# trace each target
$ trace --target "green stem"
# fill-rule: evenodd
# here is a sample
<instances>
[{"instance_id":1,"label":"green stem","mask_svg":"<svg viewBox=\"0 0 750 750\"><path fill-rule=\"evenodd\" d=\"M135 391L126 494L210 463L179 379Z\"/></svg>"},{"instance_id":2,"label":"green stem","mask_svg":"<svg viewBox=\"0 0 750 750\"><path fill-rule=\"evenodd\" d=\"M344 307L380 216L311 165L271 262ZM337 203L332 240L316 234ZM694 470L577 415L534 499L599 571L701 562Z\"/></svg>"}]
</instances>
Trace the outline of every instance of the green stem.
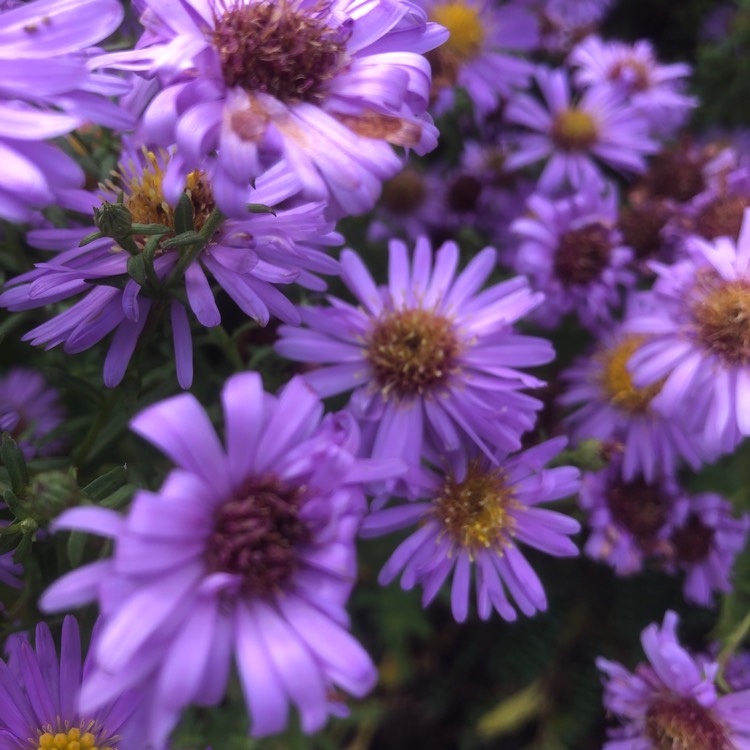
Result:
<instances>
[{"instance_id":1,"label":"green stem","mask_svg":"<svg viewBox=\"0 0 750 750\"><path fill-rule=\"evenodd\" d=\"M206 220L199 234L200 240L196 240L194 244L183 252L177 263L170 273L164 286L168 287L180 280L189 266L194 262L200 253L205 247L226 218L222 212L218 209L214 208Z\"/></svg>"},{"instance_id":2,"label":"green stem","mask_svg":"<svg viewBox=\"0 0 750 750\"><path fill-rule=\"evenodd\" d=\"M730 635L727 637L725 646L721 650L717 660L719 664L719 671L717 675L717 681L725 690L728 687L724 680L724 670L729 660L743 642L750 631L750 613L748 613Z\"/></svg>"}]
</instances>

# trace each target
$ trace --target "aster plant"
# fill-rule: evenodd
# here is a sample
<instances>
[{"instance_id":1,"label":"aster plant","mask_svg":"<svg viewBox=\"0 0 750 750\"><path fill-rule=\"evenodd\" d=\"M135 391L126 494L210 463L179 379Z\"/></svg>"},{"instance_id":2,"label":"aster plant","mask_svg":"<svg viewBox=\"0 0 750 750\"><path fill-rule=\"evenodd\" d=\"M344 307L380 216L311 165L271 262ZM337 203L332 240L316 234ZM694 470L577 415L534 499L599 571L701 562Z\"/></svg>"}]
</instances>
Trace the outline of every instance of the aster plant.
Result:
<instances>
[{"instance_id":1,"label":"aster plant","mask_svg":"<svg viewBox=\"0 0 750 750\"><path fill-rule=\"evenodd\" d=\"M578 489L578 470L572 467L543 468L565 445L565 439L555 439L514 455L497 455L490 458L475 449L455 455L452 459L409 478L419 486L415 493L425 499L374 511L366 518L362 527L363 537L374 537L416 524L419 528L397 546L379 574L380 584L387 584L401 573L401 585L408 589L417 584L423 588L422 602L425 607L437 594L452 572L451 609L454 618L461 623L467 619L473 568L475 581L477 609L480 617L486 620L494 610L510 622L517 618L516 606L528 617L548 607L542 582L517 545L519 542L558 557L576 556L579 550L569 537L580 529L578 522L565 514L537 506L573 495Z\"/></svg>"},{"instance_id":2,"label":"aster plant","mask_svg":"<svg viewBox=\"0 0 750 750\"><path fill-rule=\"evenodd\" d=\"M139 714L146 698L146 692L129 691L113 701L106 702L95 711L82 713L78 709L76 703L82 680L91 670L90 652L82 664L82 649L78 624L74 617L68 616L63 623L59 658L49 627L43 621L36 627L34 648L22 635L13 636L7 643L8 662L0 660L0 742L9 750L32 748L42 750L143 750L144 740Z\"/></svg>"},{"instance_id":3,"label":"aster plant","mask_svg":"<svg viewBox=\"0 0 750 750\"><path fill-rule=\"evenodd\" d=\"M304 375L308 383L323 397L353 391L348 407L363 429L365 451L374 457L399 457L416 466L426 446L439 452L455 452L468 443L481 446L487 453L496 447L508 450L520 447L520 435L534 425L534 414L542 404L521 390L539 387L543 382L517 368L545 364L554 354L546 339L517 334L512 325L542 302L542 294L532 292L524 278L518 276L480 291L495 266L495 249L485 248L457 275L458 247L448 241L433 255L428 239L418 240L411 260L405 243L393 240L389 245L389 285L379 288L356 253L346 249L341 256L341 277L358 301L358 306L331 297L327 308L301 308L302 327L281 326L276 350L287 358L324 365Z\"/></svg>"},{"instance_id":4,"label":"aster plant","mask_svg":"<svg viewBox=\"0 0 750 750\"><path fill-rule=\"evenodd\" d=\"M156 88L145 82L141 100L152 96L143 115L141 138L164 147L178 146L177 156L167 171L166 197L174 202L178 199L184 173L207 156L217 153L213 187L218 205L227 214L243 213L251 182L281 160L300 179L302 192L310 200L327 200L337 215L360 213L373 207L383 180L393 176L403 163L390 144L425 153L435 148L438 133L426 111L431 83L430 67L423 54L444 42L448 34L444 28L428 21L419 7L402 0L367 3L351 0L272 2L265 0L232 0L212 6L198 0L180 0L167 6L158 0L147 0L139 5L145 32L135 52L115 53L109 57L109 65L137 69L160 84Z\"/></svg>"},{"instance_id":5,"label":"aster plant","mask_svg":"<svg viewBox=\"0 0 750 750\"><path fill-rule=\"evenodd\" d=\"M133 419L132 429L167 454L177 465L157 493L139 491L125 516L104 508L80 507L62 514L54 524L56 529L76 529L109 537L114 541L113 557L77 569L54 584L42 597L41 606L49 612L97 599L102 613L101 635L81 695L81 710L93 711L126 689L153 685L146 733L150 741L161 745L188 704L216 705L224 696L231 660L236 663L255 737L280 732L287 726L290 702L298 709L304 732L320 730L329 715L345 709L333 686L359 697L375 684L375 670L365 651L349 633L345 606L357 574L354 539L366 506L361 483L399 473L404 468L399 461L375 462L356 458L359 432L349 414L322 416L322 404L300 377L290 381L276 398L266 393L256 372L233 375L221 391L227 443L223 448L204 410L192 395L184 394L153 405ZM123 594L115 599L108 595L114 587Z\"/></svg>"},{"instance_id":6,"label":"aster plant","mask_svg":"<svg viewBox=\"0 0 750 750\"><path fill-rule=\"evenodd\" d=\"M621 723L621 728L611 729L604 750L650 750L654 748L689 748L693 750L742 750L750 746L747 713L750 694L745 690L722 695L716 680L720 667L719 662L700 659L680 644L677 635L678 616L672 611L666 613L662 625L651 624L642 633L641 642L648 661L639 665L633 673L618 663L600 657L596 664L604 675L605 688L604 705Z\"/></svg>"},{"instance_id":7,"label":"aster plant","mask_svg":"<svg viewBox=\"0 0 750 750\"><path fill-rule=\"evenodd\" d=\"M83 194L75 197L80 209L96 199L95 217L100 228L41 229L28 233L30 244L60 251L51 262L37 264L35 269L13 279L0 297L0 306L14 311L31 309L83 295L80 300L26 334L24 339L49 348L63 343L66 353L80 353L114 332L104 364L104 383L111 388L119 383L149 320L153 323L165 308L169 310L177 375L181 387L190 388L193 376L192 340L187 308L203 326L214 327L222 321L207 274L214 278L246 315L265 326L272 314L295 325L300 320L296 308L276 287L293 282L322 291L326 284L314 272L336 273L338 263L324 252L327 246L340 242L324 215L324 204L306 203L277 212L263 204L277 204L290 194L290 180L278 170L267 172L251 193L263 213L226 221L216 206L209 175L197 168L183 177L183 192L177 204L169 204L164 194L164 173L172 158L169 153L144 152L126 161L119 175L97 195Z\"/></svg>"},{"instance_id":8,"label":"aster plant","mask_svg":"<svg viewBox=\"0 0 750 750\"><path fill-rule=\"evenodd\" d=\"M709 453L730 452L750 430L747 405L750 394L750 383L747 317L750 306L750 214L746 211L741 234L736 243L727 237L721 237L711 243L695 238L691 244L692 257L667 265L653 262L652 266L658 277L652 290L649 304L644 304L642 312L627 322L626 329L632 333L650 335L649 339L632 357L629 367L635 386L642 387L664 381L652 404L665 415L672 415L679 411L686 396L692 398L692 407L703 425L702 440Z\"/></svg>"},{"instance_id":9,"label":"aster plant","mask_svg":"<svg viewBox=\"0 0 750 750\"><path fill-rule=\"evenodd\" d=\"M56 203L67 190L82 187L85 175L78 164L55 145L45 141L64 135L87 123L126 129L133 124L133 117L106 98L128 91L128 83L116 77L96 71L96 51L90 48L116 30L123 19L123 6L116 0L86 0L73 4L64 0L36 0L22 5L0 8L0 153L4 166L0 174L0 217L21 222L30 220L35 209Z\"/></svg>"}]
</instances>

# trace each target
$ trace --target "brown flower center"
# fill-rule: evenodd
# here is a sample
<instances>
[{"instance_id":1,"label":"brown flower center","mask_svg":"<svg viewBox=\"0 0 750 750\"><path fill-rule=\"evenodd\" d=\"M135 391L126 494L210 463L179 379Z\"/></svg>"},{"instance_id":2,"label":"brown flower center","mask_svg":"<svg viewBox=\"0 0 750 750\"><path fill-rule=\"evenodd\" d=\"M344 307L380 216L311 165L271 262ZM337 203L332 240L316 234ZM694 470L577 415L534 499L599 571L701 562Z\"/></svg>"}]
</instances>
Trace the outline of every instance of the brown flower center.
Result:
<instances>
[{"instance_id":1,"label":"brown flower center","mask_svg":"<svg viewBox=\"0 0 750 750\"><path fill-rule=\"evenodd\" d=\"M551 137L556 146L564 151L582 151L591 147L598 140L598 129L595 120L589 113L575 107L571 107L559 112L554 118L551 129Z\"/></svg>"},{"instance_id":2,"label":"brown flower center","mask_svg":"<svg viewBox=\"0 0 750 750\"><path fill-rule=\"evenodd\" d=\"M299 0L287 0L283 2L260 0L259 2L239 3L216 19L211 37L219 56L224 82L228 87L240 87L248 91L259 91L267 93L286 103L323 101L327 94L327 83L347 64L346 47L350 31L344 26L330 27L327 22L331 16L331 2L322 1L301 9Z\"/></svg>"},{"instance_id":3,"label":"brown flower center","mask_svg":"<svg viewBox=\"0 0 750 750\"><path fill-rule=\"evenodd\" d=\"M408 398L433 392L446 384L450 377L457 371L460 346L453 324L449 319L431 311L418 308L411 308L387 313L377 321L368 336L366 346L366 357L372 367L375 379L386 397L392 394L399 398Z\"/></svg>"},{"instance_id":4,"label":"brown flower center","mask_svg":"<svg viewBox=\"0 0 750 750\"><path fill-rule=\"evenodd\" d=\"M626 483L617 480L607 489L606 496L607 504L613 521L631 534L642 549L648 551L654 544L657 536L666 522L672 502L671 498L663 492L658 485L649 485L641 479Z\"/></svg>"},{"instance_id":5,"label":"brown flower center","mask_svg":"<svg viewBox=\"0 0 750 750\"><path fill-rule=\"evenodd\" d=\"M750 282L743 280L725 281L712 274L699 278L698 286L699 296L693 307L693 314L698 338L708 349L731 365L744 365L750 362Z\"/></svg>"},{"instance_id":6,"label":"brown flower center","mask_svg":"<svg viewBox=\"0 0 750 750\"><path fill-rule=\"evenodd\" d=\"M475 210L482 190L482 183L477 179L471 175L463 175L455 179L448 188L447 201L449 208L459 213L463 213Z\"/></svg>"},{"instance_id":7,"label":"brown flower center","mask_svg":"<svg viewBox=\"0 0 750 750\"><path fill-rule=\"evenodd\" d=\"M566 286L589 284L599 278L609 263L612 249L609 229L599 222L565 232L560 238L553 262L556 277Z\"/></svg>"},{"instance_id":8,"label":"brown flower center","mask_svg":"<svg viewBox=\"0 0 750 750\"><path fill-rule=\"evenodd\" d=\"M714 239L721 236L728 236L737 241L739 235L745 209L750 207L750 197L735 195L724 195L716 198L701 209L695 220L695 231L701 236L707 239Z\"/></svg>"},{"instance_id":9,"label":"brown flower center","mask_svg":"<svg viewBox=\"0 0 750 750\"><path fill-rule=\"evenodd\" d=\"M664 381L660 381L644 388L636 388L627 367L629 360L645 340L644 336L627 335L613 347L600 353L598 357L602 366L600 377L601 386L607 396L613 404L627 412L635 414L646 412L651 401L660 391Z\"/></svg>"},{"instance_id":10,"label":"brown flower center","mask_svg":"<svg viewBox=\"0 0 750 750\"><path fill-rule=\"evenodd\" d=\"M433 506L434 516L456 545L470 551L477 551L484 548L492 548L500 554L515 532L516 520L510 512L520 506L515 500L514 489L508 486L503 472L496 468L484 469L478 460L471 460L468 465L466 475L460 483L454 476L448 476Z\"/></svg>"},{"instance_id":11,"label":"brown flower center","mask_svg":"<svg viewBox=\"0 0 750 750\"><path fill-rule=\"evenodd\" d=\"M651 741L653 750L737 750L728 737L726 729L712 713L691 697L665 696L656 699L648 708L645 724L645 735Z\"/></svg>"},{"instance_id":12,"label":"brown flower center","mask_svg":"<svg viewBox=\"0 0 750 750\"><path fill-rule=\"evenodd\" d=\"M684 525L673 533L671 539L678 561L690 564L699 563L708 557L713 543L715 530L704 525L699 516L692 514Z\"/></svg>"},{"instance_id":13,"label":"brown flower center","mask_svg":"<svg viewBox=\"0 0 750 750\"><path fill-rule=\"evenodd\" d=\"M661 248L661 232L670 217L671 212L662 202L645 200L622 208L619 213L618 226L625 240L625 244L632 248L638 258L642 259L657 255Z\"/></svg>"},{"instance_id":14,"label":"brown flower center","mask_svg":"<svg viewBox=\"0 0 750 750\"><path fill-rule=\"evenodd\" d=\"M418 171L407 168L392 179L384 183L382 192L381 201L385 208L398 215L409 215L421 207L427 195L427 191L424 179Z\"/></svg>"},{"instance_id":15,"label":"brown flower center","mask_svg":"<svg viewBox=\"0 0 750 750\"><path fill-rule=\"evenodd\" d=\"M208 543L206 557L209 570L242 575L246 590L260 596L270 596L281 591L298 567L298 547L310 541L310 532L298 515L304 494L299 488L287 489L275 478L265 479L250 478L236 497L218 508L214 517L214 529Z\"/></svg>"},{"instance_id":16,"label":"brown flower center","mask_svg":"<svg viewBox=\"0 0 750 750\"><path fill-rule=\"evenodd\" d=\"M703 153L697 156L690 153L690 144L682 144L681 146L663 151L653 157L648 171L645 177L645 183L651 196L661 198L670 198L682 203L687 202L705 189L703 170L709 156Z\"/></svg>"}]
</instances>

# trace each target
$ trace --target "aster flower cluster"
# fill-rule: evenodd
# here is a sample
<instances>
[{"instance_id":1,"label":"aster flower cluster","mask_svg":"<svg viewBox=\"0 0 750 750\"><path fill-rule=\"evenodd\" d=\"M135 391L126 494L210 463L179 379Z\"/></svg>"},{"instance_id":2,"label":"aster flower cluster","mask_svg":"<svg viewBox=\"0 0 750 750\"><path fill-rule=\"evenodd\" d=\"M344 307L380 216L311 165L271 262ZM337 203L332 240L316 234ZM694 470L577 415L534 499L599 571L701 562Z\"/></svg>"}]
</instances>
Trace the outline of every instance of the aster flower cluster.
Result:
<instances>
[{"instance_id":1,"label":"aster flower cluster","mask_svg":"<svg viewBox=\"0 0 750 750\"><path fill-rule=\"evenodd\" d=\"M610 39L625 2L610 0L161 0L0 1L0 273L0 495L0 748L11 750L158 750L296 746L320 732L322 747L398 747L429 726L438 747L603 747L607 750L748 750L746 612L749 515L743 458L750 427L750 166L747 138L686 131L699 106L688 62L666 56L657 39ZM599 654L625 659L645 624L640 640L648 660L633 671ZM603 675L603 707L617 727L604 732L598 700L596 666ZM677 610L684 618L695 652L679 643ZM571 680L570 658L585 664Z\"/></svg>"}]
</instances>

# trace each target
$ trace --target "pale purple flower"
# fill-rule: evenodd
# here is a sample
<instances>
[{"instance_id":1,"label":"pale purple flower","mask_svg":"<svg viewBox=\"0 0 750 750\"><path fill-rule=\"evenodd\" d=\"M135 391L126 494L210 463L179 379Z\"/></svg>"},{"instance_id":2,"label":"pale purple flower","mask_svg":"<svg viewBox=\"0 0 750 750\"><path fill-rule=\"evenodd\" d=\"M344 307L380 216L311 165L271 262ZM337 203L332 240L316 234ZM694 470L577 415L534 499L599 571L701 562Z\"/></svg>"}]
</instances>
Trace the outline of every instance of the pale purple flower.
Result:
<instances>
[{"instance_id":1,"label":"pale purple flower","mask_svg":"<svg viewBox=\"0 0 750 750\"><path fill-rule=\"evenodd\" d=\"M577 69L574 76L577 85L583 89L593 86L602 87L611 91L623 101L631 104L648 121L650 132L665 137L672 135L681 127L689 114L698 104L698 99L685 94L686 79L691 73L690 65L679 63L664 65L659 63L652 44L646 40L639 40L631 44L615 41L605 41L592 34L573 49L568 59L569 64Z\"/></svg>"},{"instance_id":2,"label":"pale purple flower","mask_svg":"<svg viewBox=\"0 0 750 750\"><path fill-rule=\"evenodd\" d=\"M382 181L395 175L403 163L390 144L425 153L436 147L437 131L426 111L431 83L430 66L422 54L445 41L448 31L428 21L419 7L401 0L362 3L358 0L292 0L282 3L259 0L224 0L214 4L199 0L178 0L166 6L158 0L140 2L146 32L137 50L111 54L110 65L136 69L157 80L142 96L156 95L146 106L141 135L146 142L164 146L177 145L177 157L168 170L165 188L168 200L179 197L183 172L209 155L217 154L214 189L218 205L229 215L242 214L251 182L282 158L300 181L307 200L327 200L339 215L366 212L376 201Z\"/></svg>"},{"instance_id":3,"label":"pale purple flower","mask_svg":"<svg viewBox=\"0 0 750 750\"><path fill-rule=\"evenodd\" d=\"M59 400L59 395L56 390L48 385L40 373L27 368L16 367L0 378L0 432L8 432L15 440L27 460L31 460L35 455L50 455L60 448L60 440L49 440L49 434L61 425L64 417L64 410Z\"/></svg>"},{"instance_id":4,"label":"pale purple flower","mask_svg":"<svg viewBox=\"0 0 750 750\"><path fill-rule=\"evenodd\" d=\"M147 728L150 741L161 743L188 704L215 705L224 697L231 663L235 661L255 736L280 732L287 726L290 703L297 707L304 732L321 729L329 714L346 710L333 686L358 697L370 691L377 674L365 651L349 633L345 606L356 577L355 539L366 505L361 482L381 479L404 470L401 461L374 462L356 458L359 431L349 414L323 416L323 405L301 378L293 378L276 397L265 393L258 373L240 373L230 378L221 392L226 442L223 447L205 411L191 394L183 394L150 406L131 421L133 430L168 455L176 464L158 492L138 491L126 516L100 507L80 507L64 512L53 525L113 538L113 557L78 568L55 583L42 597L41 607L49 612L97 599L102 617L101 637L94 652L94 667L82 686L81 709L91 711L131 687L147 684L153 687Z\"/></svg>"},{"instance_id":5,"label":"pale purple flower","mask_svg":"<svg viewBox=\"0 0 750 750\"><path fill-rule=\"evenodd\" d=\"M544 327L555 327L563 314L575 313L583 325L594 330L611 325L613 317L622 303L622 291L635 284L635 274L628 268L633 256L631 248L624 247L620 233L616 230L617 212L617 194L611 183L603 193L598 183L581 188L574 196L555 200L537 192L528 199L526 212L510 225L520 244L512 263L515 270L530 277L532 287L545 293L545 304L537 311L536 318Z\"/></svg>"},{"instance_id":6,"label":"pale purple flower","mask_svg":"<svg viewBox=\"0 0 750 750\"><path fill-rule=\"evenodd\" d=\"M272 214L246 214L246 218L227 219L217 230L208 243L184 270L184 282L178 270L185 249L174 247L158 251L153 260L154 280L133 275L129 264L135 257L106 236L79 248L81 238L97 228L41 229L28 233L30 244L61 251L55 258L10 281L0 298L0 305L14 311L30 309L82 295L78 302L26 334L23 339L49 348L63 343L66 353L77 353L89 348L115 331L104 364L104 383L111 388L120 382L147 321L159 309L155 302L167 287L184 284L188 305L200 324L211 327L219 325L221 318L208 277L212 277L246 314L265 326L272 315L295 325L300 319L296 308L278 288L293 283L321 292L326 285L316 274L338 272L337 262L326 254L327 247L342 241L324 215L324 203L307 203ZM164 198L162 177L170 155L148 153L122 167L122 183L99 195L87 193L74 197L81 211L103 200L115 201L115 190L125 188L125 201L135 223L174 226L176 209ZM193 374L192 340L187 309L174 295L168 301L178 381L184 389L191 386ZM183 189L190 199L195 227L199 231L209 219L215 206L211 180L206 173L196 169L183 176ZM261 177L249 195L256 204L276 205L294 191L296 182L277 168ZM135 238L142 251L147 237Z\"/></svg>"},{"instance_id":7,"label":"pale purple flower","mask_svg":"<svg viewBox=\"0 0 750 750\"><path fill-rule=\"evenodd\" d=\"M656 748L683 748L693 750L748 750L750 746L750 691L739 691L728 694L720 693L716 684L719 663L688 652L679 642L676 631L678 618L674 612L668 611L660 628L655 622L642 631L641 642L649 663L640 663L632 673L619 663L602 658L597 658L597 666L604 674L604 705L607 711L616 716L622 726L611 730L603 750L652 750Z\"/></svg>"},{"instance_id":8,"label":"pale purple flower","mask_svg":"<svg viewBox=\"0 0 750 750\"><path fill-rule=\"evenodd\" d=\"M428 55L433 67L433 87L438 98L433 108L440 114L454 104L454 89L456 85L463 87L470 97L475 113L481 118L495 110L514 90L526 88L533 71L533 63L518 54L530 53L537 45L539 37L538 22L531 12L523 8L507 4L499 5L489 0L418 0L429 18L447 28L451 35L442 46Z\"/></svg>"},{"instance_id":9,"label":"pale purple flower","mask_svg":"<svg viewBox=\"0 0 750 750\"><path fill-rule=\"evenodd\" d=\"M145 693L129 690L115 700L105 702L94 711L81 711L77 704L81 683L92 672L91 650L82 665L80 634L75 617L64 618L59 660L49 627L43 621L36 626L34 647L21 635L12 636L6 643L6 650L9 654L8 662L0 661L0 744L8 750L32 748L108 748L116 745L119 750L142 750L146 747L141 717Z\"/></svg>"},{"instance_id":10,"label":"pale purple flower","mask_svg":"<svg viewBox=\"0 0 750 750\"><path fill-rule=\"evenodd\" d=\"M68 0L37 0L29 3L0 9L0 158L4 167L0 171L0 217L13 221L29 221L34 210L55 202L59 191L76 188L83 184L84 174L78 165L59 148L43 141L66 134L88 122L118 128L130 127L133 119L109 100L107 96L124 93L129 87L125 81L96 71L96 57L90 46L109 36L119 25L123 16L123 5L117 0L83 0L73 3Z\"/></svg>"},{"instance_id":11,"label":"pale purple flower","mask_svg":"<svg viewBox=\"0 0 750 750\"><path fill-rule=\"evenodd\" d=\"M505 113L507 120L536 132L517 136L517 151L508 158L507 167L513 170L545 159L545 165L539 181L539 191L554 192L568 185L575 189L603 183L601 164L627 174L644 172L646 165L645 156L657 150L657 144L648 136L646 120L630 105L622 102L612 93L599 88L589 88L577 99L572 98L567 71L538 67L536 74L536 82L542 94L545 106L528 94L517 95L510 102Z\"/></svg>"},{"instance_id":12,"label":"pale purple flower","mask_svg":"<svg viewBox=\"0 0 750 750\"><path fill-rule=\"evenodd\" d=\"M664 380L660 391L651 404L668 417L680 413L688 403L702 429L702 440L708 453L731 452L743 436L750 434L750 339L747 322L750 317L750 211L746 210L741 232L737 243L727 237L719 237L712 244L694 237L690 244L691 256L670 266L655 262L650 263L658 278L641 311L626 322L626 331L648 335L650 339L633 355L629 366L635 386L640 388Z\"/></svg>"},{"instance_id":13,"label":"pale purple flower","mask_svg":"<svg viewBox=\"0 0 750 750\"><path fill-rule=\"evenodd\" d=\"M609 564L618 575L627 576L643 570L646 560L656 558L663 560L671 552L668 540L675 525L674 511L680 492L674 478L666 477L648 483L641 477L628 481L623 480L621 470L616 461L606 469L595 472L584 472L580 494L580 505L588 514L587 524L590 532L584 547L585 555Z\"/></svg>"},{"instance_id":14,"label":"pale purple flower","mask_svg":"<svg viewBox=\"0 0 750 750\"><path fill-rule=\"evenodd\" d=\"M412 260L403 242L391 241L388 286L378 287L357 254L347 249L341 255L342 279L357 299L358 307L333 297L328 308L301 308L303 328L281 327L276 350L283 356L303 362L323 365L306 373L305 378L322 397L353 391L348 407L361 423L367 455L403 457L409 464L418 464L427 442L439 453L458 450L467 440L488 449L497 446L508 450L520 448L520 435L533 427L540 402L520 390L541 386L540 380L516 368L545 364L554 357L551 345L544 339L516 334L512 325L541 302L541 294L531 292L525 279L517 277L479 291L495 267L496 251L485 247L458 276L459 247L448 241L433 256L430 244L424 237L417 242Z\"/></svg>"},{"instance_id":15,"label":"pale purple flower","mask_svg":"<svg viewBox=\"0 0 750 750\"><path fill-rule=\"evenodd\" d=\"M733 588L729 578L736 557L744 548L750 523L750 516L744 514L738 519L733 517L731 503L714 493L702 493L694 496L683 496L675 505L673 516L675 526L670 536L671 552L667 568L685 571L684 593L686 600L702 606L712 606L714 593L730 593Z\"/></svg>"},{"instance_id":16,"label":"pale purple flower","mask_svg":"<svg viewBox=\"0 0 750 750\"><path fill-rule=\"evenodd\" d=\"M519 542L557 557L576 556L579 550L569 537L580 529L578 522L565 514L536 506L572 495L579 490L579 471L572 467L543 468L565 445L565 438L556 438L512 456L497 454L492 460L475 449L457 454L434 470L423 468L409 477L419 485L415 494L424 499L374 511L363 521L362 536L377 536L417 524L418 528L395 549L379 575L379 582L385 586L401 573L401 586L407 590L418 584L423 588L423 607L430 603L452 572L451 602L453 617L461 623L468 616L473 568L478 614L486 620L495 609L508 622L517 619L516 607L527 616L546 610L547 600L541 581L518 547Z\"/></svg>"},{"instance_id":17,"label":"pale purple flower","mask_svg":"<svg viewBox=\"0 0 750 750\"><path fill-rule=\"evenodd\" d=\"M653 409L651 403L661 387L658 383L645 388L636 388L627 368L630 358L648 337L624 333L619 329L603 337L592 353L575 361L561 376L567 386L558 401L565 406L577 408L565 420L566 428L577 442L593 439L615 444L622 453L621 467L623 479L627 482L641 476L649 483L663 476L675 476L682 459L695 471L702 463L700 447L694 437L696 425L690 425L691 412L675 417L666 417Z\"/></svg>"}]
</instances>

